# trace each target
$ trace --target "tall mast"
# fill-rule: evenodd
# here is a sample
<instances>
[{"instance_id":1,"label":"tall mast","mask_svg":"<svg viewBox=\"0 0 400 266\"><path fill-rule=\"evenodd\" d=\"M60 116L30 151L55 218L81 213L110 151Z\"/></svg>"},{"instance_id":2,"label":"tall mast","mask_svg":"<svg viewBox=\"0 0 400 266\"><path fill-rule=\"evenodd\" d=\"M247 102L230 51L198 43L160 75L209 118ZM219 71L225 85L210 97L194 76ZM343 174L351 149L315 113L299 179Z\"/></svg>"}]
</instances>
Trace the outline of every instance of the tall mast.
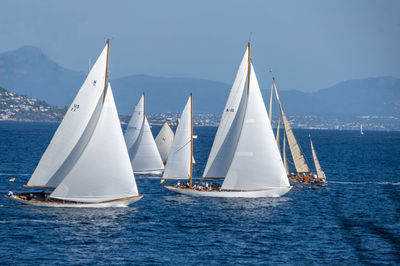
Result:
<instances>
[{"instance_id":1,"label":"tall mast","mask_svg":"<svg viewBox=\"0 0 400 266\"><path fill-rule=\"evenodd\" d=\"M192 161L193 155L193 102L192 93L190 94L190 98L191 116L191 145L190 162L190 189L192 186L192 181L193 163L193 159Z\"/></svg>"},{"instance_id":2,"label":"tall mast","mask_svg":"<svg viewBox=\"0 0 400 266\"><path fill-rule=\"evenodd\" d=\"M273 95L274 85L272 85L271 88L270 100L269 107L269 119L272 126L272 107Z\"/></svg>"},{"instance_id":3,"label":"tall mast","mask_svg":"<svg viewBox=\"0 0 400 266\"><path fill-rule=\"evenodd\" d=\"M105 82L104 88L103 99L103 103L104 103L106 95L107 88L108 76L108 64L109 52L110 40L107 40L107 50L106 65Z\"/></svg>"},{"instance_id":4,"label":"tall mast","mask_svg":"<svg viewBox=\"0 0 400 266\"><path fill-rule=\"evenodd\" d=\"M250 50L251 52L250 42L248 42L248 83L247 94L249 94L250 82L250 77L251 65L251 61Z\"/></svg>"}]
</instances>

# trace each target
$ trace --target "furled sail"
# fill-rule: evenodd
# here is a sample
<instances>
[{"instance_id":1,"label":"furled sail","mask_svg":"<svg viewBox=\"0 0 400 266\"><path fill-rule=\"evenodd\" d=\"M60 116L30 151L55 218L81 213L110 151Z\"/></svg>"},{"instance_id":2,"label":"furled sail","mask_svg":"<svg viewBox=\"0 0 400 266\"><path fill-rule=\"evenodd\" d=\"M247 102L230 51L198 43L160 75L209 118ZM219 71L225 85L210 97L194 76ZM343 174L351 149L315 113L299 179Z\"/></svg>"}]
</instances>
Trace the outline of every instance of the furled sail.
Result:
<instances>
[{"instance_id":1,"label":"furled sail","mask_svg":"<svg viewBox=\"0 0 400 266\"><path fill-rule=\"evenodd\" d=\"M94 124L94 129L88 141L81 154L65 177L57 187L49 197L65 200L81 202L98 202L121 199L128 197L137 196L138 192L134 176L132 172L130 162L121 127L112 92L110 85L108 86L103 103L103 95L97 96L97 102L101 103L100 114L97 120Z\"/></svg>"},{"instance_id":2,"label":"furled sail","mask_svg":"<svg viewBox=\"0 0 400 266\"><path fill-rule=\"evenodd\" d=\"M101 111L102 104L100 100L103 94L105 86L108 51L108 43L92 68L74 100L70 106L41 159L27 185L29 187L57 187L60 183L71 170L81 155L89 141L94 130Z\"/></svg>"},{"instance_id":3,"label":"furled sail","mask_svg":"<svg viewBox=\"0 0 400 266\"><path fill-rule=\"evenodd\" d=\"M155 140L156 144L162 160L164 164L166 164L169 152L170 152L174 138L174 133L166 121L157 136Z\"/></svg>"},{"instance_id":4,"label":"furled sail","mask_svg":"<svg viewBox=\"0 0 400 266\"><path fill-rule=\"evenodd\" d=\"M188 179L191 177L192 157L192 105L192 101L190 96L181 115L180 122L176 130L175 137L172 144L163 175L162 179Z\"/></svg>"},{"instance_id":5,"label":"furled sail","mask_svg":"<svg viewBox=\"0 0 400 266\"><path fill-rule=\"evenodd\" d=\"M229 168L235 148L231 145L236 145L238 136L231 131L232 126L238 114L239 105L240 105L244 89L246 85L248 68L248 49L246 49L241 62L234 82L232 87L219 125L209 156L204 172L203 177L225 177Z\"/></svg>"},{"instance_id":6,"label":"furled sail","mask_svg":"<svg viewBox=\"0 0 400 266\"><path fill-rule=\"evenodd\" d=\"M275 83L274 79L275 94L277 98L278 102L280 106L281 114L283 121L286 135L290 150L296 170L297 174L298 173L310 172L310 171L304 156L296 140L294 135L287 118L283 110L279 97Z\"/></svg>"},{"instance_id":7,"label":"furled sail","mask_svg":"<svg viewBox=\"0 0 400 266\"><path fill-rule=\"evenodd\" d=\"M271 126L258 83L252 64L250 67L250 77L249 86L243 94L235 123L242 124L231 128L235 130L240 129L238 141L228 172L222 185L222 189L231 190L257 190L274 187L286 187L290 186L283 164L281 156L277 147L275 137Z\"/></svg>"},{"instance_id":8,"label":"furled sail","mask_svg":"<svg viewBox=\"0 0 400 266\"><path fill-rule=\"evenodd\" d=\"M132 168L134 172L162 171L164 168L164 166L151 131L147 118L145 114L144 105L144 96L143 94L140 100L133 113L129 123L124 137L127 145L128 151L131 161Z\"/></svg>"},{"instance_id":9,"label":"furled sail","mask_svg":"<svg viewBox=\"0 0 400 266\"><path fill-rule=\"evenodd\" d=\"M326 180L326 177L321 167L318 159L312 142L311 137L310 138L310 142L314 163L316 170L318 178Z\"/></svg>"}]
</instances>

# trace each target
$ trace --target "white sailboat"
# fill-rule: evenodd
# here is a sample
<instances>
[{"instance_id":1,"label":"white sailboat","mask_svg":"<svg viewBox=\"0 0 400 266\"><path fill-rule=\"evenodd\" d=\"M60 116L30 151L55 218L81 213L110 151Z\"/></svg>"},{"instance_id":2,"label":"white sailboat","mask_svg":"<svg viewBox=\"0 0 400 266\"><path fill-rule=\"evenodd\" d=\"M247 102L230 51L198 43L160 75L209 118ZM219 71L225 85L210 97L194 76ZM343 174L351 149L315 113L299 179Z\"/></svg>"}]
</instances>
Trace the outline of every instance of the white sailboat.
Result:
<instances>
[{"instance_id":1,"label":"white sailboat","mask_svg":"<svg viewBox=\"0 0 400 266\"><path fill-rule=\"evenodd\" d=\"M134 173L147 174L161 174L164 169L164 166L159 152L151 131L145 112L145 96L144 93L136 106L129 122L124 136L131 161L132 168Z\"/></svg>"},{"instance_id":2,"label":"white sailboat","mask_svg":"<svg viewBox=\"0 0 400 266\"><path fill-rule=\"evenodd\" d=\"M360 134L363 135L364 135L363 128L362 124L360 124Z\"/></svg>"},{"instance_id":3,"label":"white sailboat","mask_svg":"<svg viewBox=\"0 0 400 266\"><path fill-rule=\"evenodd\" d=\"M179 125L177 126L175 137L172 144L165 168L161 183L162 183L166 180L189 180L191 186L192 181L193 157L193 109L192 104L193 102L191 94L186 104L181 116ZM169 188L169 185L164 187Z\"/></svg>"},{"instance_id":4,"label":"white sailboat","mask_svg":"<svg viewBox=\"0 0 400 266\"><path fill-rule=\"evenodd\" d=\"M317 156L315 150L313 143L311 139L311 136L309 135L310 142L312 153L314 164L316 170L317 178L320 179L319 183L326 183L326 178L325 174L322 169L321 167Z\"/></svg>"},{"instance_id":5,"label":"white sailboat","mask_svg":"<svg viewBox=\"0 0 400 266\"><path fill-rule=\"evenodd\" d=\"M169 152L170 152L174 138L174 133L171 128L167 122L165 122L160 131L155 139L155 142L159 152L164 165L166 164Z\"/></svg>"},{"instance_id":6,"label":"white sailboat","mask_svg":"<svg viewBox=\"0 0 400 266\"><path fill-rule=\"evenodd\" d=\"M188 187L176 186L169 186L168 189L179 193L195 196L220 197L278 197L283 195L291 189L276 142L253 67L250 60L250 43L241 63L222 116L202 179L224 179L220 189L205 188L193 189L192 184Z\"/></svg>"},{"instance_id":7,"label":"white sailboat","mask_svg":"<svg viewBox=\"0 0 400 266\"><path fill-rule=\"evenodd\" d=\"M128 153L125 144L111 88L107 81L109 41L97 60L59 126L29 181L26 187L36 188L55 189L50 193L45 192L35 193L23 193L7 197L13 200L27 204L39 206L64 207L100 207L125 206L138 200L143 196L138 193L135 179L131 169Z\"/></svg>"}]
</instances>

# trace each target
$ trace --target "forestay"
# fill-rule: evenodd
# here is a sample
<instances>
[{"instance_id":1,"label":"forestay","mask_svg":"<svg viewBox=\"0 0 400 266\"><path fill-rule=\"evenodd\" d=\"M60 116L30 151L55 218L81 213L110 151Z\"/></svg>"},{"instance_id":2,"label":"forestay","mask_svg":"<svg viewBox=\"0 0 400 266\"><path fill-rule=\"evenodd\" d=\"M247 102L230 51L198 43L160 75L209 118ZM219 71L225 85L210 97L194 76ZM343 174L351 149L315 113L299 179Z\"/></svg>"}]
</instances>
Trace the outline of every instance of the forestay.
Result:
<instances>
[{"instance_id":1,"label":"forestay","mask_svg":"<svg viewBox=\"0 0 400 266\"><path fill-rule=\"evenodd\" d=\"M105 85L105 81L108 49L108 43L92 68L74 100L70 106L34 172L27 185L41 187L56 187L71 170L75 163L80 157L92 134L99 116L100 111L99 100L103 93Z\"/></svg>"},{"instance_id":2,"label":"forestay","mask_svg":"<svg viewBox=\"0 0 400 266\"><path fill-rule=\"evenodd\" d=\"M168 155L172 146L172 145L174 138L174 134L167 122L165 122L159 133L156 138L155 141L156 144L162 160L164 164L167 162Z\"/></svg>"},{"instance_id":3,"label":"forestay","mask_svg":"<svg viewBox=\"0 0 400 266\"><path fill-rule=\"evenodd\" d=\"M289 187L289 183L278 148L277 147L275 138L262 97L256 76L252 65L251 65L249 90L243 93L241 104L236 121L239 124L242 119L242 124L236 149L227 174L222 185L222 189L229 190L260 190L273 187ZM236 125L234 129L239 131L240 125Z\"/></svg>"},{"instance_id":4,"label":"forestay","mask_svg":"<svg viewBox=\"0 0 400 266\"><path fill-rule=\"evenodd\" d=\"M229 168L237 142L237 134L229 133L236 118L243 93L245 87L247 82L248 64L248 49L246 49L241 62L234 82L232 87L219 125L209 156L203 176L206 177L225 177ZM235 145L233 148L232 144Z\"/></svg>"},{"instance_id":5,"label":"forestay","mask_svg":"<svg viewBox=\"0 0 400 266\"><path fill-rule=\"evenodd\" d=\"M98 96L96 101L101 103L101 110L99 118L95 123L94 130L88 142L81 155L72 168L55 190L51 193L50 197L65 200L81 202L100 202L120 199L128 197L137 196L138 192L134 176L131 167L130 162L121 127L112 92L110 85L108 85L106 96L103 104L103 95Z\"/></svg>"},{"instance_id":6,"label":"forestay","mask_svg":"<svg viewBox=\"0 0 400 266\"><path fill-rule=\"evenodd\" d=\"M163 179L190 179L191 158L192 160L191 147L191 143L192 139L191 134L192 119L191 110L191 98L190 96L180 118L180 122L176 130L175 137L172 144L163 176Z\"/></svg>"}]
</instances>

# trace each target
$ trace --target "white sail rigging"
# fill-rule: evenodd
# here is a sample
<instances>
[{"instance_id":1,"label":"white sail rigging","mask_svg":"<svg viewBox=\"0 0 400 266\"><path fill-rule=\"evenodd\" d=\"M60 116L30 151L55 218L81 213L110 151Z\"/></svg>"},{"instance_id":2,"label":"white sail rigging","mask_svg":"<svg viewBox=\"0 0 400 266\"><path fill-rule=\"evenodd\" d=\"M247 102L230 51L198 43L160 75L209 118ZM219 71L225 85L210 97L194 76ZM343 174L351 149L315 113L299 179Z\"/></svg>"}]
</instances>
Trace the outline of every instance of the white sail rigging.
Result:
<instances>
[{"instance_id":1,"label":"white sail rigging","mask_svg":"<svg viewBox=\"0 0 400 266\"><path fill-rule=\"evenodd\" d=\"M287 174L288 176L290 172L287 160L286 149L286 134L284 134L283 145L283 160L284 166Z\"/></svg>"},{"instance_id":2,"label":"white sail rigging","mask_svg":"<svg viewBox=\"0 0 400 266\"><path fill-rule=\"evenodd\" d=\"M94 129L85 147L76 162L72 165L70 170L57 187L49 197L65 200L81 202L99 202L120 199L139 195L134 176L131 169L129 158L122 132L119 119L110 85L109 84L103 101L103 94L97 98L97 102L101 105L100 110L100 114L97 121L93 122Z\"/></svg>"},{"instance_id":3,"label":"white sail rigging","mask_svg":"<svg viewBox=\"0 0 400 266\"><path fill-rule=\"evenodd\" d=\"M166 164L169 152L170 152L174 138L174 133L170 127L167 122L165 122L157 136L155 140L155 142L159 151L162 160L164 164Z\"/></svg>"},{"instance_id":4,"label":"white sail rigging","mask_svg":"<svg viewBox=\"0 0 400 266\"><path fill-rule=\"evenodd\" d=\"M176 130L175 137L172 144L163 175L163 179L191 179L192 161L192 140L193 142L192 133L192 96L190 96L181 115L180 122Z\"/></svg>"},{"instance_id":5,"label":"white sail rigging","mask_svg":"<svg viewBox=\"0 0 400 266\"><path fill-rule=\"evenodd\" d=\"M248 49L246 49L241 62L234 82L232 87L216 134L205 169L203 176L206 177L225 177L233 157L234 149L231 144L236 145L238 136L231 132L231 128L237 116L238 110L246 84L248 68Z\"/></svg>"},{"instance_id":6,"label":"white sail rigging","mask_svg":"<svg viewBox=\"0 0 400 266\"><path fill-rule=\"evenodd\" d=\"M143 94L140 100L133 113L125 134L125 139L131 161L132 168L134 172L141 172L162 171L164 168L164 166L155 142L145 113L144 106L145 103Z\"/></svg>"},{"instance_id":7,"label":"white sail rigging","mask_svg":"<svg viewBox=\"0 0 400 266\"><path fill-rule=\"evenodd\" d=\"M321 167L315 151L312 141L310 136L310 142L312 153L313 159L317 174L317 177L321 179L326 180L326 177Z\"/></svg>"},{"instance_id":8,"label":"white sail rigging","mask_svg":"<svg viewBox=\"0 0 400 266\"><path fill-rule=\"evenodd\" d=\"M106 76L108 49L108 43L91 69L87 77L64 117L42 157L27 185L29 187L49 187L53 188L57 187L60 183L71 170L81 155L90 139L96 126L97 121L101 111L101 107L100 98L104 91Z\"/></svg>"},{"instance_id":9,"label":"white sail rigging","mask_svg":"<svg viewBox=\"0 0 400 266\"><path fill-rule=\"evenodd\" d=\"M280 149L280 124L281 120L279 119L277 127L276 137L276 141L278 148L279 151Z\"/></svg>"},{"instance_id":10,"label":"white sail rigging","mask_svg":"<svg viewBox=\"0 0 400 266\"><path fill-rule=\"evenodd\" d=\"M290 150L296 170L299 173L310 172L310 171L304 156L296 140L287 118L283 110L279 97L277 90L277 88L274 79L275 94L280 107L282 119L283 119L284 126Z\"/></svg>"},{"instance_id":11,"label":"white sail rigging","mask_svg":"<svg viewBox=\"0 0 400 266\"><path fill-rule=\"evenodd\" d=\"M222 185L222 189L229 190L257 190L275 187L289 187L289 183L276 142L270 122L268 116L254 70L250 63L250 80L247 82L248 86L242 95L241 104L231 130L239 131L239 137L229 169Z\"/></svg>"}]
</instances>

